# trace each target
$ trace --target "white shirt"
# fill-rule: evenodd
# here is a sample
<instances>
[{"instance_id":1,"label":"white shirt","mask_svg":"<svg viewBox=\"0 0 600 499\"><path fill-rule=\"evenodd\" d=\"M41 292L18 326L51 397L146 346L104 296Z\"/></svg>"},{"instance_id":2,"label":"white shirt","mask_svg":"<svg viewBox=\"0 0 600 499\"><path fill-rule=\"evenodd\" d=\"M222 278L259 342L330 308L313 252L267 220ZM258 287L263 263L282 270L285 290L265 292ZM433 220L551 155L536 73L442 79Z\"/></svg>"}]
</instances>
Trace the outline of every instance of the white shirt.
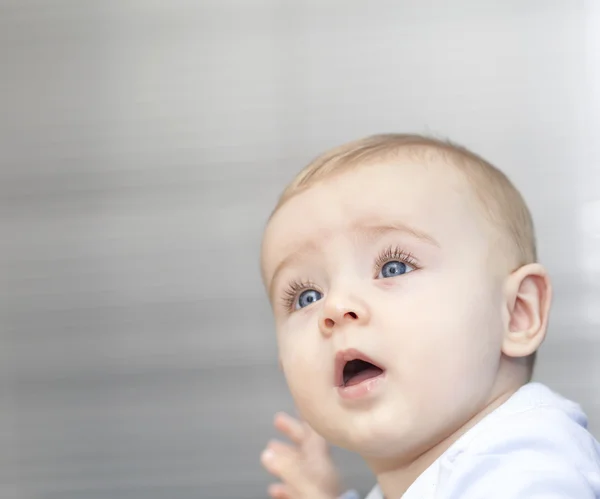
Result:
<instances>
[{"instance_id":1,"label":"white shirt","mask_svg":"<svg viewBox=\"0 0 600 499\"><path fill-rule=\"evenodd\" d=\"M587 430L587 418L578 405L560 396L540 383L530 383L519 390L508 400L462 436L415 481L401 498L406 499L600 499L600 445ZM380 489L377 485L368 495L366 499L384 499Z\"/></svg>"}]
</instances>

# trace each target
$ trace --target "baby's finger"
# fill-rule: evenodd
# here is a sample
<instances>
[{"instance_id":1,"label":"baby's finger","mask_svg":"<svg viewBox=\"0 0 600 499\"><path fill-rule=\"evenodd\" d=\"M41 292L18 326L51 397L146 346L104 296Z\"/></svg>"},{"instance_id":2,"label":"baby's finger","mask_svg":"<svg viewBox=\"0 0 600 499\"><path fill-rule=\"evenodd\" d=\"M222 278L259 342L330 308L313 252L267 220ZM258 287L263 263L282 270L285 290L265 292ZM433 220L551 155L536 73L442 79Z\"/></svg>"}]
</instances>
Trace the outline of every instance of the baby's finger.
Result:
<instances>
[{"instance_id":1,"label":"baby's finger","mask_svg":"<svg viewBox=\"0 0 600 499\"><path fill-rule=\"evenodd\" d=\"M269 442L266 449L263 452L261 456L261 461L264 467L272 474L277 476L285 481L284 475L289 476L289 469L297 467L300 459L299 452L290 445L274 440Z\"/></svg>"},{"instance_id":2,"label":"baby's finger","mask_svg":"<svg viewBox=\"0 0 600 499\"><path fill-rule=\"evenodd\" d=\"M277 429L288 437L290 440L298 445L302 445L306 436L306 428L302 422L285 413L282 412L275 415L274 424Z\"/></svg>"},{"instance_id":3,"label":"baby's finger","mask_svg":"<svg viewBox=\"0 0 600 499\"><path fill-rule=\"evenodd\" d=\"M329 445L325 439L317 433L307 424L305 424L306 427L305 432L305 436L304 445L306 450L312 454L317 453L322 455L324 454L328 454Z\"/></svg>"},{"instance_id":4,"label":"baby's finger","mask_svg":"<svg viewBox=\"0 0 600 499\"><path fill-rule=\"evenodd\" d=\"M269 486L268 491L269 496L275 499L292 499L292 495L290 490L288 486L282 483L277 484L273 484Z\"/></svg>"},{"instance_id":5,"label":"baby's finger","mask_svg":"<svg viewBox=\"0 0 600 499\"><path fill-rule=\"evenodd\" d=\"M295 487L302 484L305 479L302 474L301 460L301 456L299 451L288 445L281 442L273 441L268 446L262 454L261 459L263 466L272 474L278 477L289 486Z\"/></svg>"}]
</instances>

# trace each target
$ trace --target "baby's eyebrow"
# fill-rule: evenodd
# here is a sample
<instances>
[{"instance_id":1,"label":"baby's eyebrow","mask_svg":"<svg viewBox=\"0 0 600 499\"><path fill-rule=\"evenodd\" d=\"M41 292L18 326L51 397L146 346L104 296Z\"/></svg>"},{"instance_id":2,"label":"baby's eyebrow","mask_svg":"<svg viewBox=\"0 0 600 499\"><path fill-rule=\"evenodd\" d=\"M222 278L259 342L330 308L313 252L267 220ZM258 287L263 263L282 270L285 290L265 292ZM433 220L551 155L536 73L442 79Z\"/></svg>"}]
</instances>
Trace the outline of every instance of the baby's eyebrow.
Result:
<instances>
[{"instance_id":1,"label":"baby's eyebrow","mask_svg":"<svg viewBox=\"0 0 600 499\"><path fill-rule=\"evenodd\" d=\"M392 232L402 232L422 241L440 248L439 242L429 234L421 230L399 221L387 221L367 219L365 220L360 220L351 225L351 230L358 233L363 233L367 235L380 235Z\"/></svg>"},{"instance_id":2,"label":"baby's eyebrow","mask_svg":"<svg viewBox=\"0 0 600 499\"><path fill-rule=\"evenodd\" d=\"M315 241L307 241L286 256L276 267L269 284L269 297L273 300L274 283L276 282L279 274L287 267L307 254L318 252L318 246Z\"/></svg>"},{"instance_id":3,"label":"baby's eyebrow","mask_svg":"<svg viewBox=\"0 0 600 499\"><path fill-rule=\"evenodd\" d=\"M430 235L423 231L399 221L387 221L369 219L359 220L349 225L348 230L355 233L366 236L383 235L390 232L401 232L429 244L440 248L440 244ZM276 281L279 273L286 267L310 253L317 253L319 250L319 243L315 240L307 240L290 253L279 263L275 269L269 285L269 295L272 300L273 289L273 285Z\"/></svg>"}]
</instances>

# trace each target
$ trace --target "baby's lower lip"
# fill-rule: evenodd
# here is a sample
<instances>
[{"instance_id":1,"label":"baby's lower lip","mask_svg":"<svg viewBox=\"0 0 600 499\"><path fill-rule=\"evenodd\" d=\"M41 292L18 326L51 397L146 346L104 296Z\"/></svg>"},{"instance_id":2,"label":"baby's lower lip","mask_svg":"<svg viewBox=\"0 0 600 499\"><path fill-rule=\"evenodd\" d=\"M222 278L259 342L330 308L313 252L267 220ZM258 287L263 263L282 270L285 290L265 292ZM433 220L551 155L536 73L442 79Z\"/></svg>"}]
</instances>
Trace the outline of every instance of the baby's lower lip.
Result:
<instances>
[{"instance_id":1,"label":"baby's lower lip","mask_svg":"<svg viewBox=\"0 0 600 499\"><path fill-rule=\"evenodd\" d=\"M342 386L336 387L341 398L348 400L353 400L362 399L374 395L385 379L386 375L385 370L381 374L364 380L359 383L349 386Z\"/></svg>"}]
</instances>

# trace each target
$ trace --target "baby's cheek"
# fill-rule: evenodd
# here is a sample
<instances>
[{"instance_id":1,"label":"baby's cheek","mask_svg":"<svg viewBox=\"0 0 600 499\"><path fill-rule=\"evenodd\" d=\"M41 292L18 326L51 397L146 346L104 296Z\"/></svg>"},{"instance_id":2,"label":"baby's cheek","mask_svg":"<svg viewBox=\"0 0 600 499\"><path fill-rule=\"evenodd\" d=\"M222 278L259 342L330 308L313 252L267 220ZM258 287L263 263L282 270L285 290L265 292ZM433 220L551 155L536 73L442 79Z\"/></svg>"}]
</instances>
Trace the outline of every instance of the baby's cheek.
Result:
<instances>
[{"instance_id":1,"label":"baby's cheek","mask_svg":"<svg viewBox=\"0 0 600 499\"><path fill-rule=\"evenodd\" d=\"M311 356L308 352L297 349L292 349L287 352L287 356L282 361L285 375L289 390L296 406L303 417L310 423L318 416L320 409L324 405L326 376L323 373L324 370L318 365L323 362L313 352ZM330 384L326 388L331 388Z\"/></svg>"},{"instance_id":2,"label":"baby's cheek","mask_svg":"<svg viewBox=\"0 0 600 499\"><path fill-rule=\"evenodd\" d=\"M290 390L294 398L299 397L305 397L307 393L310 393L309 389L311 385L314 385L315 369L315 355L310 353L306 348L302 348L302 345L294 345L289 342L285 344L280 344L280 356L285 376Z\"/></svg>"},{"instance_id":3,"label":"baby's cheek","mask_svg":"<svg viewBox=\"0 0 600 499\"><path fill-rule=\"evenodd\" d=\"M323 405L323 399L319 387L315 384L314 376L295 371L288 376L288 386L295 405L301 417L313 426L318 423Z\"/></svg>"}]
</instances>

